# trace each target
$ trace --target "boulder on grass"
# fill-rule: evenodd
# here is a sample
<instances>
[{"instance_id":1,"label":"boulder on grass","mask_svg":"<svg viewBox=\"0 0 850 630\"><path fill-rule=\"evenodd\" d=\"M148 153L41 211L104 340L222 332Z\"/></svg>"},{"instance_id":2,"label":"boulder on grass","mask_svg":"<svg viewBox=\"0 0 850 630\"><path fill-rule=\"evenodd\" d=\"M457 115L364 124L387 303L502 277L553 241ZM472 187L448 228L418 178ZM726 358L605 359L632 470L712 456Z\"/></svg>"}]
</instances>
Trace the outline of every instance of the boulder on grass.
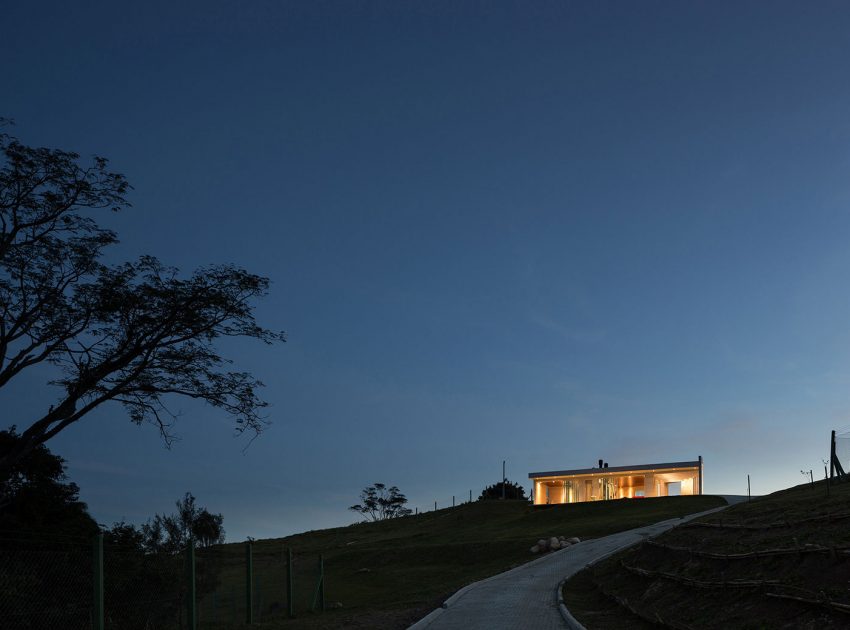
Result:
<instances>
[{"instance_id":1,"label":"boulder on grass","mask_svg":"<svg viewBox=\"0 0 850 630\"><path fill-rule=\"evenodd\" d=\"M550 544L550 550L555 551L560 549L562 544L558 541L554 542L556 543Z\"/></svg>"},{"instance_id":2,"label":"boulder on grass","mask_svg":"<svg viewBox=\"0 0 850 630\"><path fill-rule=\"evenodd\" d=\"M548 543L550 548L555 548L556 550L560 546L558 538L553 536L549 539Z\"/></svg>"},{"instance_id":3,"label":"boulder on grass","mask_svg":"<svg viewBox=\"0 0 850 630\"><path fill-rule=\"evenodd\" d=\"M580 542L580 539L577 537L572 537L567 539L567 541L571 544L576 544Z\"/></svg>"},{"instance_id":4,"label":"boulder on grass","mask_svg":"<svg viewBox=\"0 0 850 630\"><path fill-rule=\"evenodd\" d=\"M548 548L548 541L544 539L539 539L537 542L537 546L542 550L544 550Z\"/></svg>"},{"instance_id":5,"label":"boulder on grass","mask_svg":"<svg viewBox=\"0 0 850 630\"><path fill-rule=\"evenodd\" d=\"M536 554L540 552L540 547L537 545L535 545L530 548L530 551L532 554Z\"/></svg>"}]
</instances>

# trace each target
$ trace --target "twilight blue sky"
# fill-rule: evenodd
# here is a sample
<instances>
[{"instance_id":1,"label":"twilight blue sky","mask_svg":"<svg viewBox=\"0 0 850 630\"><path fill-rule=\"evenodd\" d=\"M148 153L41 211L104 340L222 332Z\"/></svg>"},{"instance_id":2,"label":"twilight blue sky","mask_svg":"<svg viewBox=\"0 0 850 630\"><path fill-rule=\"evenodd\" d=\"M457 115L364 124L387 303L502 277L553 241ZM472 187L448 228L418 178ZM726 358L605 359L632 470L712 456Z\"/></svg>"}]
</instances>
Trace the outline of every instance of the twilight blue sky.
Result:
<instances>
[{"instance_id":1,"label":"twilight blue sky","mask_svg":"<svg viewBox=\"0 0 850 630\"><path fill-rule=\"evenodd\" d=\"M368 482L397 483L416 506L443 505L498 479L505 458L510 478L527 483L528 471L591 466L600 456L615 465L705 457L707 492L745 493L747 472L758 494L801 482L800 468L822 470L830 429L850 425L850 6L843 2L425 2L233 2L19 2L2 11L0 115L16 119L14 133L27 142L105 155L134 185L131 210L102 220L123 238L109 256L116 261L150 252L186 271L213 262L233 262L272 278L272 295L257 307L261 323L290 333L286 346L227 343L226 354L264 380L273 426L246 450L225 416L181 400L180 442L166 451L152 428L132 426L118 406L103 409L51 441L99 521L144 521L190 489L207 507L224 513L229 540L273 536L354 521L346 508ZM0 392L4 424L22 424L53 400L41 371Z\"/></svg>"}]
</instances>

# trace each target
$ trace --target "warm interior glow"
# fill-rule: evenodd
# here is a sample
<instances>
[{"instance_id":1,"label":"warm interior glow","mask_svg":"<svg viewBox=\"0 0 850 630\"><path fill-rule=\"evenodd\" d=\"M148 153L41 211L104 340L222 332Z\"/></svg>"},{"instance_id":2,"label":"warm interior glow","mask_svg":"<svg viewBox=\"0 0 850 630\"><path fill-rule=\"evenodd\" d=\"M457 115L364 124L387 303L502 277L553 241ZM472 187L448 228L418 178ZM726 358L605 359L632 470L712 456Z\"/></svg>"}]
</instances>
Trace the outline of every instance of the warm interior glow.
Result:
<instances>
[{"instance_id":1,"label":"warm interior glow","mask_svg":"<svg viewBox=\"0 0 850 630\"><path fill-rule=\"evenodd\" d=\"M572 475L539 477L533 478L534 486L534 501L535 505L557 504L616 499L625 499L666 496L699 494L699 466L690 467L630 470L611 472L603 468L589 473Z\"/></svg>"}]
</instances>

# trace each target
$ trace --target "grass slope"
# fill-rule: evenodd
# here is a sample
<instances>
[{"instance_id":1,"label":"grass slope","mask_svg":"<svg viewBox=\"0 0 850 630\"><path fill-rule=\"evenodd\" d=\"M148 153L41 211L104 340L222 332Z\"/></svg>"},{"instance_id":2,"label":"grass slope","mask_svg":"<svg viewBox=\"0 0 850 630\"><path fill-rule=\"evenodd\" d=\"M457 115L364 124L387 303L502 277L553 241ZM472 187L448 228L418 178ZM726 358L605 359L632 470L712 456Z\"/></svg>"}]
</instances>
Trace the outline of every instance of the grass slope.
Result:
<instances>
[{"instance_id":1,"label":"grass slope","mask_svg":"<svg viewBox=\"0 0 850 630\"><path fill-rule=\"evenodd\" d=\"M827 498L825 482L798 486L713 514L673 530L650 542L616 555L569 580L564 589L565 605L589 630L623 628L771 628L850 628L850 615L827 602L850 605L850 556L841 549L850 547L850 484L833 485Z\"/></svg>"},{"instance_id":2,"label":"grass slope","mask_svg":"<svg viewBox=\"0 0 850 630\"><path fill-rule=\"evenodd\" d=\"M255 618L263 628L336 628L341 627L402 628L424 615L462 586L533 559L528 549L538 538L559 535L593 538L726 504L718 497L700 496L616 501L535 508L521 501L478 502L395 520L308 532L286 538L254 541ZM223 566L222 583L215 593L204 597L200 603L202 627L216 627L209 622L217 620L221 627L235 628L244 620L245 609L237 610L245 591L245 544L234 544L218 547L214 552ZM319 552L324 555L327 602L341 602L343 607L315 615L308 611L315 589L316 562ZM285 585L284 548L292 548L295 553L297 619L284 619Z\"/></svg>"}]
</instances>

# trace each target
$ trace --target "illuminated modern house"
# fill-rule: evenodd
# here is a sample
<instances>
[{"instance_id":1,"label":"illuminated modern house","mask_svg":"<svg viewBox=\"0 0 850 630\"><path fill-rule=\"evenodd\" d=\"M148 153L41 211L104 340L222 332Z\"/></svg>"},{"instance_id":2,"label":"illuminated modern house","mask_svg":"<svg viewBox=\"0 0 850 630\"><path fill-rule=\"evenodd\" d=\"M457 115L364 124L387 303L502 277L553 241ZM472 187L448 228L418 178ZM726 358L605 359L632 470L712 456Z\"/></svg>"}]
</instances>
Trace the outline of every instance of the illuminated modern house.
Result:
<instances>
[{"instance_id":1,"label":"illuminated modern house","mask_svg":"<svg viewBox=\"0 0 850 630\"><path fill-rule=\"evenodd\" d=\"M534 485L533 496L535 505L558 504L629 498L638 498L703 494L703 461L700 455L697 461L610 467L600 459L598 468L528 473Z\"/></svg>"}]
</instances>

